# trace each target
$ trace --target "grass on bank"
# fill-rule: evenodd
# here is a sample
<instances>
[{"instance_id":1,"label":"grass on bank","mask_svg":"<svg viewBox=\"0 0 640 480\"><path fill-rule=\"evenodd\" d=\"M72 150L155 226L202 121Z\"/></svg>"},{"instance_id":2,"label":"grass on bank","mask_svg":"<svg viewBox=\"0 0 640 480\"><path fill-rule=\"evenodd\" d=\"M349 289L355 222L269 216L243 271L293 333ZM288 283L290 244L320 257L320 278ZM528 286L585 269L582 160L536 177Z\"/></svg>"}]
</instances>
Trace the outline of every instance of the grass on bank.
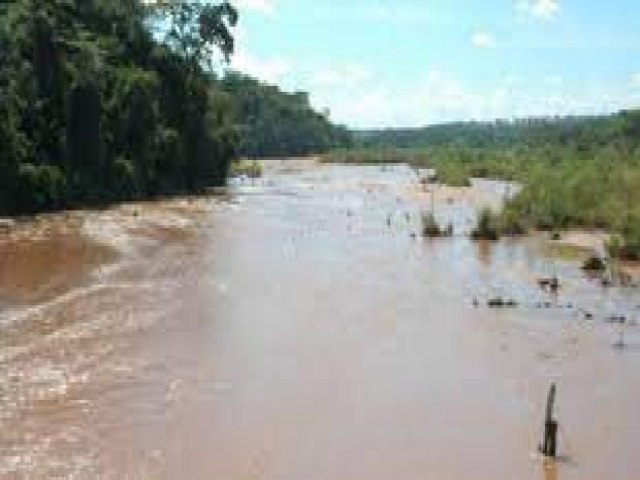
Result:
<instances>
[{"instance_id":1,"label":"grass on bank","mask_svg":"<svg viewBox=\"0 0 640 480\"><path fill-rule=\"evenodd\" d=\"M261 163L255 160L245 159L241 159L236 161L232 162L229 173L231 177L236 177L245 176L249 178L260 178L263 173L263 169Z\"/></svg>"},{"instance_id":2,"label":"grass on bank","mask_svg":"<svg viewBox=\"0 0 640 480\"><path fill-rule=\"evenodd\" d=\"M479 212L475 227L474 228L471 233L471 238L474 240L482 240L495 241L499 239L501 235L501 229L499 216L493 212L490 208L486 207Z\"/></svg>"},{"instance_id":3,"label":"grass on bank","mask_svg":"<svg viewBox=\"0 0 640 480\"><path fill-rule=\"evenodd\" d=\"M432 212L422 213L421 219L422 225L422 236L428 238L449 237L453 236L453 225L449 223L445 228L442 228Z\"/></svg>"}]
</instances>

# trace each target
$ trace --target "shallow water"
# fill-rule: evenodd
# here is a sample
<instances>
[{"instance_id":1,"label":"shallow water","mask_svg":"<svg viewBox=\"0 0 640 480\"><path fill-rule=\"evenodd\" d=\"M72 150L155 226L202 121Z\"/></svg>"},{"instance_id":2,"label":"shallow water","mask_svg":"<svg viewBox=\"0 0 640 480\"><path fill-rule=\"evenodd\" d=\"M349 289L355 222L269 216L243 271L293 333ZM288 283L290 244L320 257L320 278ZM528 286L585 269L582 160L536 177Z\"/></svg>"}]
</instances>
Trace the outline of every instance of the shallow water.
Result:
<instances>
[{"instance_id":1,"label":"shallow water","mask_svg":"<svg viewBox=\"0 0 640 480\"><path fill-rule=\"evenodd\" d=\"M539 237L490 245L472 243L465 237L479 203L498 204L507 192L501 183L480 182L465 196L439 190L434 196L436 216L455 225L456 237L429 241L411 236L419 230L419 212L431 206L431 194L416 194L415 174L406 167L283 166L275 162L260 181L235 182L227 199L201 201L196 206L152 204L88 215L75 234L76 243L101 241L121 254L97 269L78 268L37 299L17 293L0 281L0 421L0 478L114 478L328 480L441 478L446 479L637 479L640 475L636 441L640 433L640 417L635 413L640 397L640 334L636 324L640 296L634 288L605 288L581 274L578 261L548 257L545 240ZM546 392L551 381L557 382L561 461L546 470L535 449L540 438ZM45 284L50 266L27 248L3 266L5 272L27 263L31 285ZM557 299L537 289L535 278L557 274L564 284ZM518 300L519 308L497 311L482 306L493 295ZM612 348L621 327L605 320L612 315L626 315L625 349ZM79 265L95 267L92 252ZM17 252L9 240L0 253ZM580 309L593 312L594 318L586 321ZM60 248L51 240L49 258Z\"/></svg>"}]
</instances>

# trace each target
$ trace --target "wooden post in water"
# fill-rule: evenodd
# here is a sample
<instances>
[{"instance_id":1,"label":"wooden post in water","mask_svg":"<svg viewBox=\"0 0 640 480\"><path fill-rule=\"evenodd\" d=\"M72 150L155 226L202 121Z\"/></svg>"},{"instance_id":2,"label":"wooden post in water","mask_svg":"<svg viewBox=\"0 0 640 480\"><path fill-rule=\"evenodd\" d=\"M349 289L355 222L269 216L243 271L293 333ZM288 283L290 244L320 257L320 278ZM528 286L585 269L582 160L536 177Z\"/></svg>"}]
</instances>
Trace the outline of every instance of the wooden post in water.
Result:
<instances>
[{"instance_id":1,"label":"wooden post in water","mask_svg":"<svg viewBox=\"0 0 640 480\"><path fill-rule=\"evenodd\" d=\"M431 212L435 219L435 184L432 184L430 188L430 198L431 208Z\"/></svg>"},{"instance_id":2,"label":"wooden post in water","mask_svg":"<svg viewBox=\"0 0 640 480\"><path fill-rule=\"evenodd\" d=\"M556 392L556 387L555 382L551 384L547 399L543 442L540 447L542 454L547 457L554 458L557 456L557 442L558 422L553 418L553 414Z\"/></svg>"}]
</instances>

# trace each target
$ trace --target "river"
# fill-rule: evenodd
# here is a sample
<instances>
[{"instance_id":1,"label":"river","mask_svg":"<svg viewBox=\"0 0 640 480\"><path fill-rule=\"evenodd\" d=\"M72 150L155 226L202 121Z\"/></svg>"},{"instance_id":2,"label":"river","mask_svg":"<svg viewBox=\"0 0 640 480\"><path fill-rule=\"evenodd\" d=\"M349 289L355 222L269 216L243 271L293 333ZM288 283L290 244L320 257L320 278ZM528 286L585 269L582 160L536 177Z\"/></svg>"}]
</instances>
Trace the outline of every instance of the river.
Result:
<instances>
[{"instance_id":1,"label":"river","mask_svg":"<svg viewBox=\"0 0 640 480\"><path fill-rule=\"evenodd\" d=\"M640 398L640 294L636 287L605 288L581 272L579 260L551 254L542 236L477 245L466 238L480 203L499 204L510 188L497 182L477 182L468 190L438 189L433 200L438 219L454 222L454 238L426 240L419 237L420 211L431 207L432 195L421 193L414 172L406 167L319 166L305 162L270 162L262 179L233 182L225 196L122 206L101 212L76 212L43 217L0 239L0 478L203 479L228 480L528 479L633 480L639 478ZM547 388L556 381L561 459L545 463L538 454ZM560 277L563 287L558 298L539 290L535 279L552 275ZM518 309L487 309L485 300L496 296L517 300ZM626 326L613 324L610 316L625 315ZM624 327L625 348L613 347Z\"/></svg>"}]
</instances>

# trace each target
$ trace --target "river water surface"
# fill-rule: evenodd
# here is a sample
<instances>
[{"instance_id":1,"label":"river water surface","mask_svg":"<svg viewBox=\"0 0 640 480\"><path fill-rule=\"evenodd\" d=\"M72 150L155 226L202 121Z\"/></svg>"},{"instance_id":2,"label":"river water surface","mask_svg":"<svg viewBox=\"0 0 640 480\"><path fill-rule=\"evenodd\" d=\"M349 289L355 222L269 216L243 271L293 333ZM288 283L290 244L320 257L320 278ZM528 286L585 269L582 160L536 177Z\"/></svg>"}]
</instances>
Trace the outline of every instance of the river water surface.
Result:
<instances>
[{"instance_id":1,"label":"river water surface","mask_svg":"<svg viewBox=\"0 0 640 480\"><path fill-rule=\"evenodd\" d=\"M414 171L406 167L352 167L273 162L259 181L235 181L226 197L123 206L104 212L81 212L47 218L0 239L0 478L52 478L265 480L526 479L634 480L640 478L640 333L637 326L640 298L637 288L605 288L579 271L579 260L551 256L543 237L506 241L493 245L471 243L466 236L480 203L499 204L511 187L484 181L465 191L438 189L434 197L418 188ZM541 433L546 392L551 382L557 382L561 460L546 465L536 452ZM424 241L419 235L419 213L433 203L438 218L454 223L454 238ZM535 278L557 274L564 285L558 298L538 290ZM488 310L486 300L495 296L517 300L518 309ZM612 323L611 315L626 318L625 327ZM614 348L623 328L625 348Z\"/></svg>"}]
</instances>

